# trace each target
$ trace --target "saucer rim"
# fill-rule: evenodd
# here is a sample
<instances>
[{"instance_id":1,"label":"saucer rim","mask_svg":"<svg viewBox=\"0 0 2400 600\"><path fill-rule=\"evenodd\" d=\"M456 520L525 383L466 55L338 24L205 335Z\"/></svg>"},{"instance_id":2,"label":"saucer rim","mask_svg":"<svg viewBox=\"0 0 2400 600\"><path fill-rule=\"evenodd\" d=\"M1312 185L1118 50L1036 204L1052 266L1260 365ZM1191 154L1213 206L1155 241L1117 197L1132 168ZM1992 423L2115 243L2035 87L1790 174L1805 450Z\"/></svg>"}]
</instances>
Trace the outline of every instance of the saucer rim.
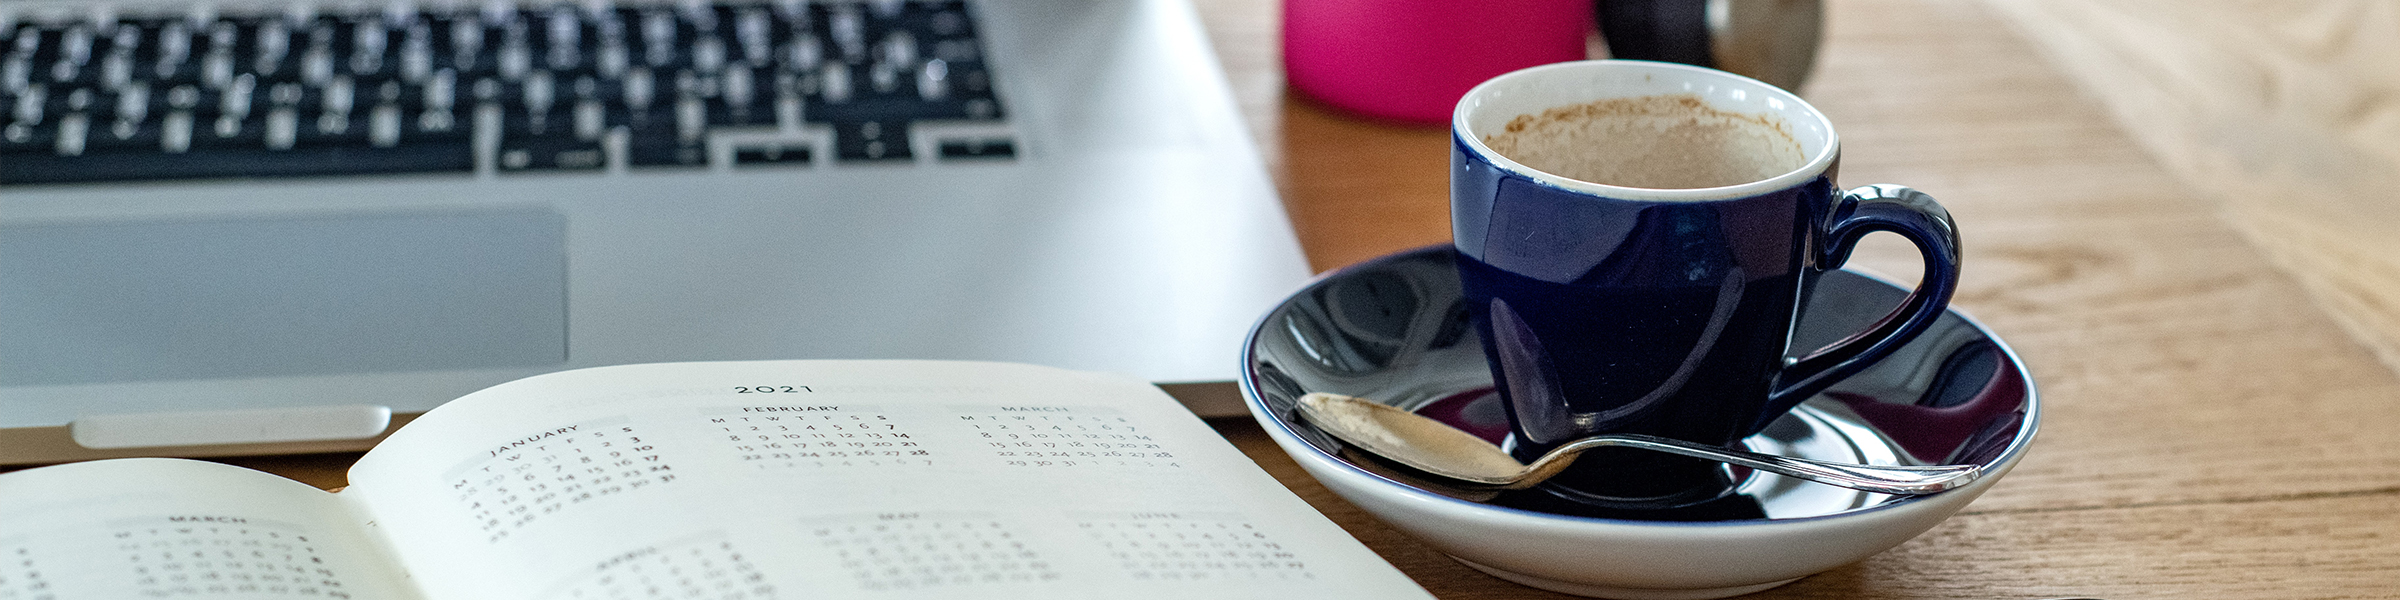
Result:
<instances>
[{"instance_id":1,"label":"saucer rim","mask_svg":"<svg viewBox=\"0 0 2400 600\"><path fill-rule=\"evenodd\" d=\"M1270 326L1269 320L1301 296L1333 280L1380 265L1435 254L1456 255L1454 245L1434 244L1382 255L1314 276L1262 314L1244 338L1238 382L1246 407L1254 420L1273 422L1261 424L1273 437L1290 437L1292 442L1307 449L1315 462L1328 463L1353 476L1363 476L1409 498L1458 509L1540 519L1578 527L1622 527L1698 529L1753 528L1852 519L1910 509L1941 498L1978 496L2021 461L2040 429L2042 403L2035 378L2013 347L1985 324L1954 305L1944 311L1962 320L1995 346L2014 368L2025 389L2025 416L2015 439L1992 460L1984 464L1984 474L1976 481L1959 488L1932 494L1894 498L1872 505L1827 514L1778 518L1727 519L1708 521L1672 521L1566 515L1469 501L1429 491L1417 486L1387 478L1333 455L1293 434L1293 425L1263 405L1255 367L1261 334ZM1897 288L1906 289L1885 276L1843 266L1842 271ZM1289 444L1278 444L1289 455Z\"/></svg>"}]
</instances>

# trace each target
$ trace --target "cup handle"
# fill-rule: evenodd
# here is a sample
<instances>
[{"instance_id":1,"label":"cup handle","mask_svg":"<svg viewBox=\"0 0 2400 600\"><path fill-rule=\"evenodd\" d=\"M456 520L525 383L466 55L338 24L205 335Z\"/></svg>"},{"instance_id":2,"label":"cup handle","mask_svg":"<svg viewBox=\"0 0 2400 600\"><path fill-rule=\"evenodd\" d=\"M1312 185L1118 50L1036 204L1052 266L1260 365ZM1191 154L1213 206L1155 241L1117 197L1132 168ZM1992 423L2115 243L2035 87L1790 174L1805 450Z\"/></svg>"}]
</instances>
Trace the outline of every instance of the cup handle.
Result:
<instances>
[{"instance_id":1,"label":"cup handle","mask_svg":"<svg viewBox=\"0 0 2400 600\"><path fill-rule=\"evenodd\" d=\"M1815 270L1820 272L1837 269L1847 261L1859 240L1873 231L1888 231L1902 235L1916 245L1925 258L1923 279L1896 310L1875 322L1870 328L1802 357L1786 358L1763 414L1754 422L1758 428L1831 385L1882 359L1924 331L1943 314L1957 286L1960 262L1959 239L1952 217L1931 196L1904 186L1877 183L1843 192L1829 215Z\"/></svg>"}]
</instances>

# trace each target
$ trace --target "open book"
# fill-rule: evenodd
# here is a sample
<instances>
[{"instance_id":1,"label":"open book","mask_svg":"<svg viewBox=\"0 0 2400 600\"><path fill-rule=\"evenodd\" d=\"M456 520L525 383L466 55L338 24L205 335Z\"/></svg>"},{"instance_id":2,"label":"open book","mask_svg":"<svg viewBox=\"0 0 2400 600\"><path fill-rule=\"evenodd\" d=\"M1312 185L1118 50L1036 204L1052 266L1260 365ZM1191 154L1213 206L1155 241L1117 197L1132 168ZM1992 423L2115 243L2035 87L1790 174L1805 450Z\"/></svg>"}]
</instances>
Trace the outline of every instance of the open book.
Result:
<instances>
[{"instance_id":1,"label":"open book","mask_svg":"<svg viewBox=\"0 0 2400 600\"><path fill-rule=\"evenodd\" d=\"M1293 495L1164 393L1142 380L1014 364L916 361L780 361L633 365L562 372L496 386L440 406L391 436L350 470L351 487L333 494L269 474L205 462L165 459L121 459L47 467L0 476L0 598L66 600L162 597L470 599L1135 598L1428 598L1424 591Z\"/></svg>"}]
</instances>

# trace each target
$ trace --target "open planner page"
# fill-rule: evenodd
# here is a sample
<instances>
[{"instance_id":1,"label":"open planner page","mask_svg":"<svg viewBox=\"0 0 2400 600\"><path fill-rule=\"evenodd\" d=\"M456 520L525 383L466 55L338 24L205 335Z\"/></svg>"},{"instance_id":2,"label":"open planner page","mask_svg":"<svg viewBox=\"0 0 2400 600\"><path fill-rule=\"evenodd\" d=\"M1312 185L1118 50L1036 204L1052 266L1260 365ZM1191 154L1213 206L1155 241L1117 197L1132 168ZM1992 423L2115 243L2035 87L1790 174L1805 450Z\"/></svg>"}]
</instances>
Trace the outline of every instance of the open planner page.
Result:
<instances>
[{"instance_id":1,"label":"open planner page","mask_svg":"<svg viewBox=\"0 0 2400 600\"><path fill-rule=\"evenodd\" d=\"M366 539L362 525L333 494L271 474L206 462L170 459L126 459L56 466L13 473L0 481L0 598L65 600L182 597L266 599L410 599L419 597L378 545Z\"/></svg>"},{"instance_id":2,"label":"open planner page","mask_svg":"<svg viewBox=\"0 0 2400 600\"><path fill-rule=\"evenodd\" d=\"M797 361L647 365L601 368L533 378L471 395L421 417L361 461L344 496L375 516L430 598L616 599L987 598L1424 598L1419 588L1290 493L1168 396L1141 380L1020 365L912 361Z\"/></svg>"}]
</instances>

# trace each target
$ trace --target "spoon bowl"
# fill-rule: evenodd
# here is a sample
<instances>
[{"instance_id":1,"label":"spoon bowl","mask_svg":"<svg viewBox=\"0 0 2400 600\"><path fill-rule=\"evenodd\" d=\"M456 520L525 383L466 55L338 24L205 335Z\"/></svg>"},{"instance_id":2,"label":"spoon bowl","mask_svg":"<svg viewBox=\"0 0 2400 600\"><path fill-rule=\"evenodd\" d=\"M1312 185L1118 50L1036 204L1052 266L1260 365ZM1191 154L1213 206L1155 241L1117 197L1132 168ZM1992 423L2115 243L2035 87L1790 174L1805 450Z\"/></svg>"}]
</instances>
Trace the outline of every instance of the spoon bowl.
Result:
<instances>
[{"instance_id":1,"label":"spoon bowl","mask_svg":"<svg viewBox=\"0 0 2400 600\"><path fill-rule=\"evenodd\" d=\"M1586 450L1604 447L1622 447L1656 451L1736 465L1823 484L1884 494L1915 495L1941 492L1971 483L1982 474L1981 465L1891 466L1834 463L1742 451L1653 436L1630 434L1596 435L1559 446L1527 466L1481 438L1426 417L1395 407L1350 396L1319 392L1305 395L1298 402L1302 415L1324 431L1363 450L1426 473L1469 484L1507 489L1527 489L1561 472Z\"/></svg>"},{"instance_id":2,"label":"spoon bowl","mask_svg":"<svg viewBox=\"0 0 2400 600\"><path fill-rule=\"evenodd\" d=\"M1744 510L1686 517L1657 511L1595 509L1551 485L1512 491L1455 483L1373 455L1302 417L1299 398L1319 391L1385 402L1493 440L1508 426L1483 345L1467 316L1452 247L1439 245L1369 260L1323 275L1262 316L1244 343L1241 382L1245 403L1265 434L1319 485L1395 531L1502 580L1568 594L1632 600L1694 600L1752 593L1874 557L1932 529L1994 488L2030 453L2045 411L2033 379L2005 340L1955 309L1889 358L1808 400L1738 446L1758 453L1853 464L1976 464L1983 474L1968 485L1937 494L1891 495L1847 489L1756 471L1716 504L1739 504ZM1872 324L1905 298L1907 288L1856 273L1837 270L1801 298L1807 307L1791 338L1792 347L1819 348Z\"/></svg>"}]
</instances>

